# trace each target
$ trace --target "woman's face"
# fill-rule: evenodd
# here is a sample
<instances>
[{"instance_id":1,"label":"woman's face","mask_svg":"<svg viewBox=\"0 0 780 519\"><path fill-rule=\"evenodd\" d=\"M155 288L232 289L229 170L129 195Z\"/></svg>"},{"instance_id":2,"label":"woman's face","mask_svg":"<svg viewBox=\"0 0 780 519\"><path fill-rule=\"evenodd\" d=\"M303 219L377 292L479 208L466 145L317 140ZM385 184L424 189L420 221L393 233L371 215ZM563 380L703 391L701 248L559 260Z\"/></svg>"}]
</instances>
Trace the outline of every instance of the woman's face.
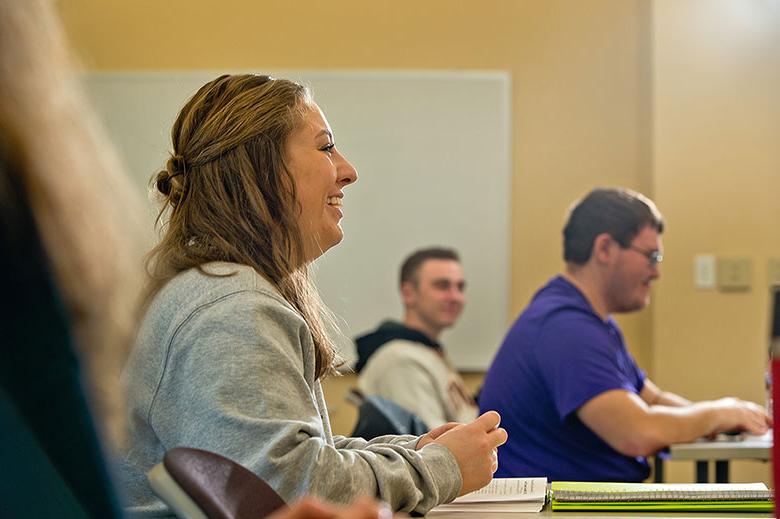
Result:
<instances>
[{"instance_id":1,"label":"woman's face","mask_svg":"<svg viewBox=\"0 0 780 519\"><path fill-rule=\"evenodd\" d=\"M307 111L302 125L290 134L285 145L285 152L288 166L293 177L300 206L299 225L304 243L304 261L310 262L341 241L343 234L340 224L342 216L343 187L357 180L356 170L335 147L333 135L325 116L317 105L312 103Z\"/></svg>"}]
</instances>

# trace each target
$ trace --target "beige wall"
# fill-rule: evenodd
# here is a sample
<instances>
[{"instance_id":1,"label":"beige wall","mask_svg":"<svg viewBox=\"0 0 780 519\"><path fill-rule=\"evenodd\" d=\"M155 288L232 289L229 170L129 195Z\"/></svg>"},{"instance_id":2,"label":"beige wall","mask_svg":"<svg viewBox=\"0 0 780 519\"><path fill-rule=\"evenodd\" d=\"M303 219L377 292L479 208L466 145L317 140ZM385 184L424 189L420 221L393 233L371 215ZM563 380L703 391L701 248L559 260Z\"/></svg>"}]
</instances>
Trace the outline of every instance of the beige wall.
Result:
<instances>
[{"instance_id":1,"label":"beige wall","mask_svg":"<svg viewBox=\"0 0 780 519\"><path fill-rule=\"evenodd\" d=\"M654 3L654 194L670 223L664 239L667 253L663 267L664 281L656 286L654 308L654 375L658 384L696 399L733 394L764 403L763 377L769 327L767 259L780 256L780 3L757 0L659 0ZM703 253L749 257L753 263L753 286L748 292L728 293L694 289L692 276L693 256ZM733 471L736 479L768 477L768 468L749 462Z\"/></svg>"},{"instance_id":2,"label":"beige wall","mask_svg":"<svg viewBox=\"0 0 780 519\"><path fill-rule=\"evenodd\" d=\"M654 196L670 221L666 239L667 257L651 309L619 320L640 364L661 384L697 399L729 393L760 400L766 309L765 293L766 257L780 256L779 215L778 121L778 3L764 0L486 0L477 3L428 0L299 2L235 0L218 2L127 0L102 1L68 0L57 5L86 66L95 69L397 69L508 69L513 80L513 197L511 314L519 312L537 287L560 268L560 230L568 203L595 185L625 185ZM754 259L754 290L744 294L701 293L692 288L691 256L703 252L747 255ZM350 378L327 384L337 432L348 432L353 419L340 397ZM674 478L689 479L690 474L673 467ZM750 465L745 477L766 477ZM475 172L475 194L478 198L478 178Z\"/></svg>"},{"instance_id":3,"label":"beige wall","mask_svg":"<svg viewBox=\"0 0 780 519\"><path fill-rule=\"evenodd\" d=\"M233 68L261 70L279 68L335 69L494 69L511 71L513 84L514 125L514 170L511 278L511 313L518 313L536 288L560 268L559 234L566 206L595 183L625 185L646 190L649 186L649 64L648 59L649 3L639 0L592 0L580 3L566 0L455 2L448 0L377 2L342 0L327 2L252 1L194 2L190 0L114 0L110 2L70 0L57 3L71 36L87 67L95 69L210 69ZM632 317L626 331L635 353L646 366L651 362L646 334L637 333L648 316Z\"/></svg>"}]
</instances>

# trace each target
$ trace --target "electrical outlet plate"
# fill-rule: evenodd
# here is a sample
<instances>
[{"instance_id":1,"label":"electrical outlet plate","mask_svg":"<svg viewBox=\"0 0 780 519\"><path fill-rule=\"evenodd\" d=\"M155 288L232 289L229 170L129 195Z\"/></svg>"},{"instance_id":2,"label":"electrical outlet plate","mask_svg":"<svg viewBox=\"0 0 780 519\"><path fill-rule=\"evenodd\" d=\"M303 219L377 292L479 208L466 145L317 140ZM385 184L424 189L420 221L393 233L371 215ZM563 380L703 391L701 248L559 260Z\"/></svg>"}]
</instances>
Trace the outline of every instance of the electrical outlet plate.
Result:
<instances>
[{"instance_id":1,"label":"electrical outlet plate","mask_svg":"<svg viewBox=\"0 0 780 519\"><path fill-rule=\"evenodd\" d=\"M717 272L718 286L721 290L728 291L742 291L750 289L752 280L752 266L749 258L741 257L724 258L718 258L717 267Z\"/></svg>"}]
</instances>

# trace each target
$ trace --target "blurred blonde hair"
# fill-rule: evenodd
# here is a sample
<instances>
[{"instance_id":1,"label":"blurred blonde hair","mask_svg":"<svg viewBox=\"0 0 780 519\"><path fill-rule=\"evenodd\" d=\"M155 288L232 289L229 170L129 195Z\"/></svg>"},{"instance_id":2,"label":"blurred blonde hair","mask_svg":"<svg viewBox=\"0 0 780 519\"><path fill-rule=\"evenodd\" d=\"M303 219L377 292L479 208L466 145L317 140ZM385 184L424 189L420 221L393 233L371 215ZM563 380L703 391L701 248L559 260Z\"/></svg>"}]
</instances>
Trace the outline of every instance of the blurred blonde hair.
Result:
<instances>
[{"instance_id":1,"label":"blurred blonde hair","mask_svg":"<svg viewBox=\"0 0 780 519\"><path fill-rule=\"evenodd\" d=\"M98 424L115 444L122 443L125 417L123 393L119 381L119 372L135 329L138 288L142 283L142 208L123 172L111 145L102 132L86 100L74 71L64 34L49 2L42 0L0 0L0 131L10 145L15 173L25 193L61 296L65 303L85 376L85 384Z\"/></svg>"}]
</instances>

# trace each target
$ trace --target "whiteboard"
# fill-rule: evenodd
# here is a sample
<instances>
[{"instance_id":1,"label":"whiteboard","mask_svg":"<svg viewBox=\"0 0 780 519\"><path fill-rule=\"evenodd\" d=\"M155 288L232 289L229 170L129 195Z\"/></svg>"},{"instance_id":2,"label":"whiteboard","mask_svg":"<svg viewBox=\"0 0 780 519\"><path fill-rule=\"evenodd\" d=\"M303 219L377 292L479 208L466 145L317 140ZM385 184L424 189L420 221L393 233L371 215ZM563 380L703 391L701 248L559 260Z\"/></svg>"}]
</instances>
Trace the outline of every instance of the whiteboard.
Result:
<instances>
[{"instance_id":1,"label":"whiteboard","mask_svg":"<svg viewBox=\"0 0 780 519\"><path fill-rule=\"evenodd\" d=\"M274 76L294 79L309 85L333 128L338 147L357 169L360 180L345 190L343 227L346 239L317 261L317 284L327 305L337 314L343 335L336 340L344 358L354 360L356 355L351 338L374 328L382 319L403 317L397 286L398 270L403 259L416 248L438 245L456 248L460 254L467 281L467 305L460 321L440 338L456 366L467 371L487 368L506 330L508 312L511 154L510 131L511 111L509 74L501 72L331 71L269 71ZM170 128L179 109L200 86L223 72L216 71L189 72L95 72L85 74L86 87L140 192L146 193L149 178L165 164L170 145ZM156 213L154 203L149 204L150 230Z\"/></svg>"}]
</instances>

